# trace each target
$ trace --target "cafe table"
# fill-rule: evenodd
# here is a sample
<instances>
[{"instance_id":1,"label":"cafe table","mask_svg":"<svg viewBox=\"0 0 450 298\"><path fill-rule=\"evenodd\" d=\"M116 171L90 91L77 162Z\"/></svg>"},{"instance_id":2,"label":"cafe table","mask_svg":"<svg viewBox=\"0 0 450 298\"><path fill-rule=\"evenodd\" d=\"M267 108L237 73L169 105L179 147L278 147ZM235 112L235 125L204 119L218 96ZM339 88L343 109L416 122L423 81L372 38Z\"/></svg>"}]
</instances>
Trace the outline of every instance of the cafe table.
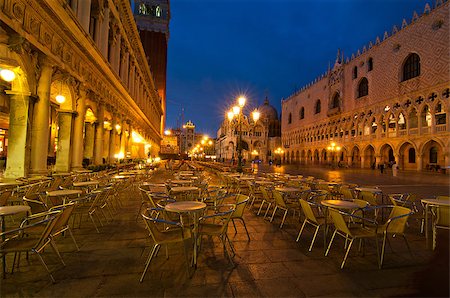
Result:
<instances>
[{"instance_id":1,"label":"cafe table","mask_svg":"<svg viewBox=\"0 0 450 298\"><path fill-rule=\"evenodd\" d=\"M198 187L188 186L181 186L177 187L173 187L169 190L173 193L180 193L187 192L198 191L199 189Z\"/></svg>"},{"instance_id":2,"label":"cafe table","mask_svg":"<svg viewBox=\"0 0 450 298\"><path fill-rule=\"evenodd\" d=\"M70 197L70 196L77 195L81 194L82 192L81 190L71 189L62 189L64 190L59 190L51 191L47 192L47 199L48 197L53 198L62 198L62 203L64 204L66 203L66 199Z\"/></svg>"},{"instance_id":3,"label":"cafe table","mask_svg":"<svg viewBox=\"0 0 450 298\"><path fill-rule=\"evenodd\" d=\"M191 184L194 182L191 180L171 180L170 183L182 185L186 185Z\"/></svg>"},{"instance_id":4,"label":"cafe table","mask_svg":"<svg viewBox=\"0 0 450 298\"><path fill-rule=\"evenodd\" d=\"M2 233L4 233L6 229L5 224L5 216L18 214L21 213L25 212L26 213L30 213L31 209L29 206L21 205L16 205L12 206L1 206L0 209L0 219L1 229ZM2 258L3 266L3 278L6 278L6 257L4 254ZM5 241L5 235L2 235L2 242Z\"/></svg>"},{"instance_id":5,"label":"cafe table","mask_svg":"<svg viewBox=\"0 0 450 298\"><path fill-rule=\"evenodd\" d=\"M427 248L429 245L429 235L428 220L429 222L428 216L430 208L431 207L435 207L439 208L439 206L450 206L450 200L440 199L421 199L422 204L424 204L424 219L425 223L424 224L426 244Z\"/></svg>"},{"instance_id":6,"label":"cafe table","mask_svg":"<svg viewBox=\"0 0 450 298\"><path fill-rule=\"evenodd\" d=\"M168 204L164 206L165 211L177 213L181 214L182 213L186 213L192 216L193 220L193 228L192 232L194 240L193 257L193 263L195 267L197 263L198 246L197 243L197 236L199 221L199 213L205 209L207 205L205 203L196 201L180 201L178 202L174 202ZM184 223L182 215L180 218L182 227L189 227L189 223Z\"/></svg>"}]
</instances>

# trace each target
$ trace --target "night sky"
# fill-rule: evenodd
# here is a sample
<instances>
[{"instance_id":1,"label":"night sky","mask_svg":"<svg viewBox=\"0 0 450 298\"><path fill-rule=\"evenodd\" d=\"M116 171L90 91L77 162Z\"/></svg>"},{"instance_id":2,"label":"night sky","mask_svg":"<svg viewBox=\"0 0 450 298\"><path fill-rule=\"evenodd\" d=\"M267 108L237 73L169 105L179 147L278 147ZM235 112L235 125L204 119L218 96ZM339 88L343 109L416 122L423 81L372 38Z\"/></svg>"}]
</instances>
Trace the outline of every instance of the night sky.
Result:
<instances>
[{"instance_id":1,"label":"night sky","mask_svg":"<svg viewBox=\"0 0 450 298\"><path fill-rule=\"evenodd\" d=\"M216 137L216 132L227 111L233 104L238 95L245 94L248 99L248 111L263 103L266 94L271 103L280 112L281 100L327 71L329 63L333 66L338 48L342 50L346 59L379 36L381 40L385 31L391 34L394 24L400 29L403 18L410 24L414 10L421 16L427 1L422 0L241 0L173 0L170 3L171 14L168 59L167 92L167 128L175 128L182 125L182 110L184 110L184 122L191 119L196 126L196 131L206 133L211 137ZM429 3L434 7L435 0Z\"/></svg>"}]
</instances>

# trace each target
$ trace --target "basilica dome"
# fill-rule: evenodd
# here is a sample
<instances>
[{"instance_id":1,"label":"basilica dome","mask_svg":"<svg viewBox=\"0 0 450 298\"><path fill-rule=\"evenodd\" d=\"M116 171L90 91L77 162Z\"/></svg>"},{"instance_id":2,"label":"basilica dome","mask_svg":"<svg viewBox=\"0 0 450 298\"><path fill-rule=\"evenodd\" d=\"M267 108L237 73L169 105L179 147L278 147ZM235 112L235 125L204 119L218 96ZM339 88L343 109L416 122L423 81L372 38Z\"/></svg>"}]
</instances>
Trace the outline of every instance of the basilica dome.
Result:
<instances>
[{"instance_id":1,"label":"basilica dome","mask_svg":"<svg viewBox=\"0 0 450 298\"><path fill-rule=\"evenodd\" d=\"M260 112L261 116L261 118L266 118L270 120L278 120L278 114L277 110L273 106L269 104L269 101L267 97L265 98L264 104L258 107L258 111Z\"/></svg>"}]
</instances>

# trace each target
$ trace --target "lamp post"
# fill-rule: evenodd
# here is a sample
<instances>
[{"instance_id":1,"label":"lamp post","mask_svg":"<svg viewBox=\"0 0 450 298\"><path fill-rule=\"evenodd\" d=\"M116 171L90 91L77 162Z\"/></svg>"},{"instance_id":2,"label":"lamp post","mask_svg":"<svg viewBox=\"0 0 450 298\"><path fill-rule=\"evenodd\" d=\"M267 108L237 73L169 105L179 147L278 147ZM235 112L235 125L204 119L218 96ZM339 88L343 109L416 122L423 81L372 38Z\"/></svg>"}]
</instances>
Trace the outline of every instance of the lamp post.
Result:
<instances>
[{"instance_id":1,"label":"lamp post","mask_svg":"<svg viewBox=\"0 0 450 298\"><path fill-rule=\"evenodd\" d=\"M242 129L243 113L243 109L245 105L246 101L246 97L240 96L237 101L237 105L232 107L232 108L227 114L228 119L231 123L235 119L237 120L238 134L238 139L237 143L236 150L238 154L238 159L237 172L241 173L243 172L242 165ZM254 123L259 119L260 113L256 110L251 113Z\"/></svg>"},{"instance_id":2,"label":"lamp post","mask_svg":"<svg viewBox=\"0 0 450 298\"><path fill-rule=\"evenodd\" d=\"M333 169L334 167L334 165L335 153L339 152L341 149L342 148L335 143L333 142L327 147L327 151L331 152L332 160L331 165Z\"/></svg>"}]
</instances>

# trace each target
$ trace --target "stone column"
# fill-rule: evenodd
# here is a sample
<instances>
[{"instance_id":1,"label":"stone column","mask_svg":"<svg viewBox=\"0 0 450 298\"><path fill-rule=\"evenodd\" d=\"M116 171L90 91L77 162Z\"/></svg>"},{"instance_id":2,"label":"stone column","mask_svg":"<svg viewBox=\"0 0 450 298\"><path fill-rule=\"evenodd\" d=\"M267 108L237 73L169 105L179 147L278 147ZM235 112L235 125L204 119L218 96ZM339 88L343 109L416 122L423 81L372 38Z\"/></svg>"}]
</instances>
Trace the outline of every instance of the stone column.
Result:
<instances>
[{"instance_id":1,"label":"stone column","mask_svg":"<svg viewBox=\"0 0 450 298\"><path fill-rule=\"evenodd\" d=\"M33 109L33 121L31 127L31 149L30 172L33 174L47 174L47 156L48 150L49 128L49 117L50 95L50 89L52 78L53 67L46 58L41 65L41 73L38 84L37 89L38 100L35 103Z\"/></svg>"},{"instance_id":2,"label":"stone column","mask_svg":"<svg viewBox=\"0 0 450 298\"><path fill-rule=\"evenodd\" d=\"M85 122L84 123L85 117L85 110L86 90L82 87L80 87L78 97L76 101L76 110L77 114L75 115L73 132L72 153L72 169L82 169L83 153L83 133Z\"/></svg>"},{"instance_id":3,"label":"stone column","mask_svg":"<svg viewBox=\"0 0 450 298\"><path fill-rule=\"evenodd\" d=\"M125 133L126 127L126 121L124 120L122 120L121 128L120 141L120 152L122 152L125 156L126 154L126 137Z\"/></svg>"},{"instance_id":4,"label":"stone column","mask_svg":"<svg viewBox=\"0 0 450 298\"><path fill-rule=\"evenodd\" d=\"M85 32L89 33L89 28L91 13L91 0L83 0L78 3L77 12L77 16L80 23L85 31Z\"/></svg>"},{"instance_id":5,"label":"stone column","mask_svg":"<svg viewBox=\"0 0 450 298\"><path fill-rule=\"evenodd\" d=\"M114 155L116 154L116 141L117 129L116 131L117 120L115 115L113 115L111 124L112 128L110 132L109 141L109 151L108 155L109 163L114 163L115 161Z\"/></svg>"},{"instance_id":6,"label":"stone column","mask_svg":"<svg viewBox=\"0 0 450 298\"><path fill-rule=\"evenodd\" d=\"M29 94L23 94L12 91L6 91L10 96L10 107L8 139L8 156L6 166L6 170L4 174L4 178L12 178L25 177L27 174L26 150L27 144L27 134L29 115L28 116L29 108Z\"/></svg>"},{"instance_id":7,"label":"stone column","mask_svg":"<svg viewBox=\"0 0 450 298\"><path fill-rule=\"evenodd\" d=\"M92 164L94 151L94 146L95 130L94 123L86 122L85 125L85 139L84 158L89 158Z\"/></svg>"},{"instance_id":8,"label":"stone column","mask_svg":"<svg viewBox=\"0 0 450 298\"><path fill-rule=\"evenodd\" d=\"M115 51L114 64L114 68L116 72L116 73L119 77L120 71L120 60L122 59L121 56L121 38L120 33L119 33L115 35L116 41L114 51Z\"/></svg>"},{"instance_id":9,"label":"stone column","mask_svg":"<svg viewBox=\"0 0 450 298\"><path fill-rule=\"evenodd\" d=\"M72 154L71 147L72 120L74 113L72 110L58 110L58 123L59 127L58 136L58 147L56 155L55 172L69 172L71 165L71 158Z\"/></svg>"},{"instance_id":10,"label":"stone column","mask_svg":"<svg viewBox=\"0 0 450 298\"><path fill-rule=\"evenodd\" d=\"M361 157L361 163L360 167L363 168L365 168L365 156L364 155L360 155Z\"/></svg>"},{"instance_id":11,"label":"stone column","mask_svg":"<svg viewBox=\"0 0 450 298\"><path fill-rule=\"evenodd\" d=\"M126 149L125 154L126 156L128 152L132 153L132 127L131 123L129 124L128 125L128 129L129 133L125 143L126 145Z\"/></svg>"},{"instance_id":12,"label":"stone column","mask_svg":"<svg viewBox=\"0 0 450 298\"><path fill-rule=\"evenodd\" d=\"M415 170L419 171L422 171L423 167L423 155L419 154L417 154L416 159L417 169Z\"/></svg>"},{"instance_id":13,"label":"stone column","mask_svg":"<svg viewBox=\"0 0 450 298\"><path fill-rule=\"evenodd\" d=\"M110 131L112 131L108 129L104 129L103 142L103 149L102 158L104 158L106 162L106 163L110 163L109 160L109 153L110 135Z\"/></svg>"},{"instance_id":14,"label":"stone column","mask_svg":"<svg viewBox=\"0 0 450 298\"><path fill-rule=\"evenodd\" d=\"M103 164L103 159L102 161L103 153L103 143L104 125L103 120L104 122L104 105L101 103L98 104L97 113L97 121L95 134L94 153L94 164L97 165Z\"/></svg>"}]
</instances>

